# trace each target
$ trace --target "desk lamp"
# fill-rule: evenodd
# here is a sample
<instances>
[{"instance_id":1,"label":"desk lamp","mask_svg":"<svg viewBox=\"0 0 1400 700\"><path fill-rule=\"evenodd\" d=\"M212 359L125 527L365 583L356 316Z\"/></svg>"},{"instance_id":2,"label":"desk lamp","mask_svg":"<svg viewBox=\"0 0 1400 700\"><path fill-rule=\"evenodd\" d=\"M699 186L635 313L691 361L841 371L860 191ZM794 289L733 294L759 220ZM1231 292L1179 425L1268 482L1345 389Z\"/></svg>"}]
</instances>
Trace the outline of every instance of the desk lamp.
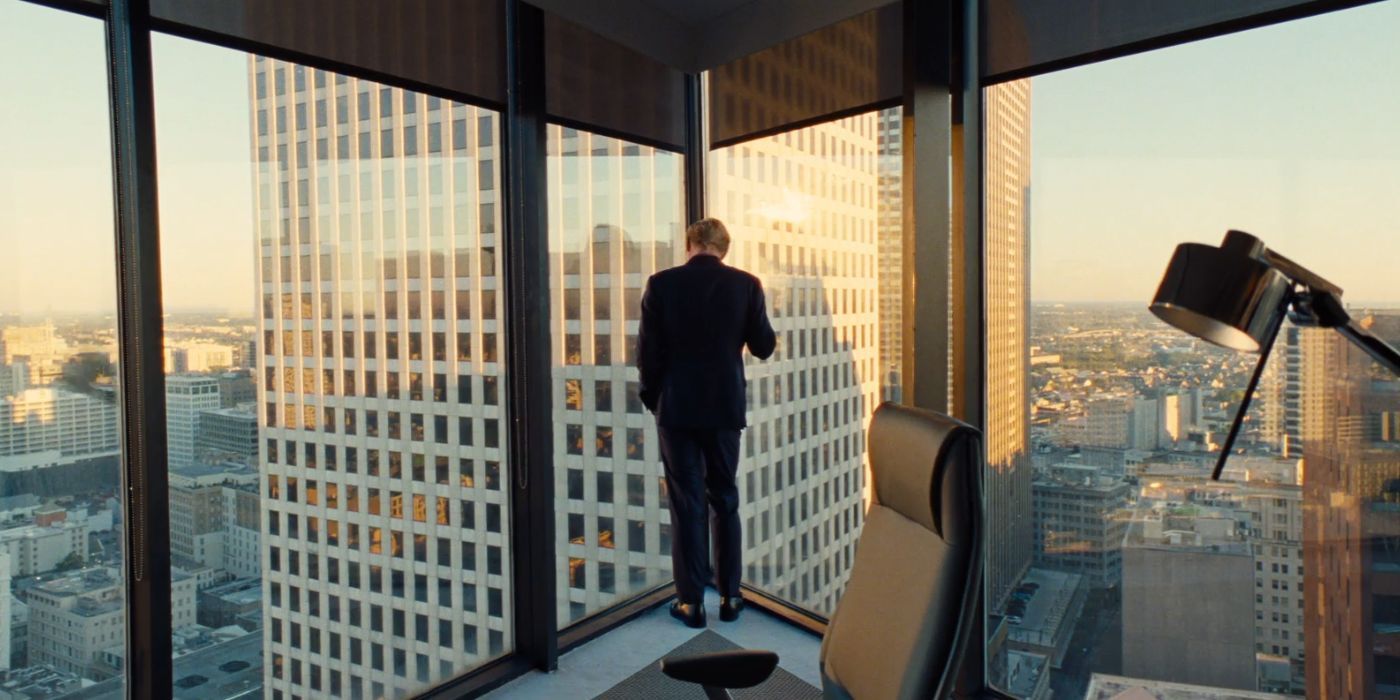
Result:
<instances>
[{"instance_id":1,"label":"desk lamp","mask_svg":"<svg viewBox=\"0 0 1400 700\"><path fill-rule=\"evenodd\" d=\"M1188 242L1177 246L1149 309L1160 319L1199 338L1229 349L1261 354L1214 468L1212 479L1219 481L1285 315L1297 326L1332 328L1400 377L1400 352L1352 320L1341 303L1341 288L1265 246L1259 239L1243 231L1229 230L1219 247Z\"/></svg>"}]
</instances>

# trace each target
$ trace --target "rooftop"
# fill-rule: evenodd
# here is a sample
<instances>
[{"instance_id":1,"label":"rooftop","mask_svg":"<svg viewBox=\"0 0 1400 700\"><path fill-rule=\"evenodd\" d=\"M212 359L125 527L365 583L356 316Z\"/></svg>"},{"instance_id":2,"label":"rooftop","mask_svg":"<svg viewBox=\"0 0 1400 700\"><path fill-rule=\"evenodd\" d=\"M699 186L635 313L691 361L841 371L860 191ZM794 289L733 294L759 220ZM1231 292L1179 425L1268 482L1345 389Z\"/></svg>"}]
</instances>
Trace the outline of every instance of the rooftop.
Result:
<instances>
[{"instance_id":1,"label":"rooftop","mask_svg":"<svg viewBox=\"0 0 1400 700\"><path fill-rule=\"evenodd\" d=\"M262 598L261 591L262 582L260 578L245 578L239 579L203 590L202 594L219 597L233 604L251 604L259 602Z\"/></svg>"},{"instance_id":2,"label":"rooftop","mask_svg":"<svg viewBox=\"0 0 1400 700\"><path fill-rule=\"evenodd\" d=\"M1084 587L1082 575L1044 569L1032 568L1024 578L1023 583L1035 583L1038 587L1025 605L1021 621L1008 627L1008 640L1034 647L1054 650L1056 665L1061 662L1063 654L1068 650L1066 644L1077 618L1076 600L1081 608L1084 596L1080 593Z\"/></svg>"},{"instance_id":3,"label":"rooftop","mask_svg":"<svg viewBox=\"0 0 1400 700\"><path fill-rule=\"evenodd\" d=\"M211 646L175 659L173 673L175 686L173 697L177 700L249 700L262 697L262 633L252 633L228 642ZM65 700L120 700L126 697L124 680L119 677L89 687L77 693L64 696Z\"/></svg>"},{"instance_id":4,"label":"rooftop","mask_svg":"<svg viewBox=\"0 0 1400 700\"><path fill-rule=\"evenodd\" d=\"M1279 695L1141 679L1095 673L1091 678L1083 700L1252 700L1275 699L1285 697Z\"/></svg>"}]
</instances>

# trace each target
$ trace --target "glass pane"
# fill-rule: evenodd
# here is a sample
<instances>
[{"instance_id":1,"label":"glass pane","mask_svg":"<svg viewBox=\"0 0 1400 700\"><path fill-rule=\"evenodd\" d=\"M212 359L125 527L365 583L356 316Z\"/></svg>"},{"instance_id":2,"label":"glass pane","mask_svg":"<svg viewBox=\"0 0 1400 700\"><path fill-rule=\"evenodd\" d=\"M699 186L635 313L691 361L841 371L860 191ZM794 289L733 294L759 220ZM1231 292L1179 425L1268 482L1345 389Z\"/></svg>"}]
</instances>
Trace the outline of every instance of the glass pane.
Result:
<instances>
[{"instance_id":1,"label":"glass pane","mask_svg":"<svg viewBox=\"0 0 1400 700\"><path fill-rule=\"evenodd\" d=\"M726 261L762 279L779 349L769 361L748 360L749 426L744 432L739 472L744 550L744 581L825 616L833 611L847 581L868 498L865 429L882 396L899 397L902 224L899 199L899 111L871 112L713 151L711 162L710 212L726 222L735 241Z\"/></svg>"},{"instance_id":2,"label":"glass pane","mask_svg":"<svg viewBox=\"0 0 1400 700\"><path fill-rule=\"evenodd\" d=\"M1227 228L1242 229L1342 287L1349 314L1393 344L1400 340L1400 287L1394 274L1400 179L1400 93L1375 88L1393 81L1400 59L1391 29L1400 23L1400 4L1383 3L1002 85L986 90L986 195L990 522L988 650L993 679L1019 697L1103 697L1160 692L1170 682L1201 698L1255 690L1319 698L1390 697L1400 692L1397 610L1400 459L1400 382L1328 329L1283 327L1221 482L1209 476L1259 355L1229 352L1164 324L1146 310L1176 245L1184 241L1218 245ZM1300 100L1299 84L1314 87Z\"/></svg>"},{"instance_id":3,"label":"glass pane","mask_svg":"<svg viewBox=\"0 0 1400 700\"><path fill-rule=\"evenodd\" d=\"M488 110L293 64L160 35L155 43L171 478L171 555L188 578L191 603L176 603L176 685L238 689L261 685L266 697L407 697L510 651L513 641L502 378L498 257L498 115Z\"/></svg>"},{"instance_id":4,"label":"glass pane","mask_svg":"<svg viewBox=\"0 0 1400 700\"><path fill-rule=\"evenodd\" d=\"M565 127L548 127L550 310L553 333L553 402L556 478L558 619L561 627L670 580L669 515L663 489L655 422L639 400L635 352L642 290L650 274L679 263L682 255L683 180L681 155Z\"/></svg>"},{"instance_id":5,"label":"glass pane","mask_svg":"<svg viewBox=\"0 0 1400 700\"><path fill-rule=\"evenodd\" d=\"M0 67L8 100L0 121L0 248L5 267L0 274L0 490L0 660L7 692L62 694L89 686L116 696L124 695L125 598L120 479L121 411L117 387L118 366L111 154L104 29L100 21L21 2L0 2L0 41L8 58Z\"/></svg>"}]
</instances>

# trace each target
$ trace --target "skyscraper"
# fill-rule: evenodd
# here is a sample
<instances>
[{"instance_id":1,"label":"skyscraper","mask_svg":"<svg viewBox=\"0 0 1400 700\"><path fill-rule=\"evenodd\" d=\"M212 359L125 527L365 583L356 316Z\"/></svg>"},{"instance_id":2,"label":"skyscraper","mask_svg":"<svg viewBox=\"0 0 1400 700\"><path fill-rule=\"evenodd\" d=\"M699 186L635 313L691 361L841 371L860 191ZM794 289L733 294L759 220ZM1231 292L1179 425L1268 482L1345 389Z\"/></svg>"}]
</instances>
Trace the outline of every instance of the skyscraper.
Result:
<instances>
[{"instance_id":1,"label":"skyscraper","mask_svg":"<svg viewBox=\"0 0 1400 700\"><path fill-rule=\"evenodd\" d=\"M262 345L257 367L263 488L262 513L264 687L273 695L403 696L501 654L512 642L502 416L499 318L497 117L492 111L255 56L250 59L257 238L258 330Z\"/></svg>"},{"instance_id":2,"label":"skyscraper","mask_svg":"<svg viewBox=\"0 0 1400 700\"><path fill-rule=\"evenodd\" d=\"M718 150L711 160L711 212L725 220L736 241L729 256L732 263L757 275L766 287L769 311L780 342L773 359L748 364L749 418L739 470L747 581L828 615L845 587L864 513L867 477L865 429L879 401L883 368L880 363L879 270L878 184L879 114L868 113Z\"/></svg>"},{"instance_id":3,"label":"skyscraper","mask_svg":"<svg viewBox=\"0 0 1400 700\"><path fill-rule=\"evenodd\" d=\"M998 518L988 537L986 575L989 607L998 608L1030 566L1034 554L1029 420L1031 400L1029 378L1030 306L1029 261L1030 123L1031 95L1029 79L1000 84L985 90L985 137L984 188L986 342L987 364L987 423L985 433L987 464L985 487L988 512Z\"/></svg>"}]
</instances>

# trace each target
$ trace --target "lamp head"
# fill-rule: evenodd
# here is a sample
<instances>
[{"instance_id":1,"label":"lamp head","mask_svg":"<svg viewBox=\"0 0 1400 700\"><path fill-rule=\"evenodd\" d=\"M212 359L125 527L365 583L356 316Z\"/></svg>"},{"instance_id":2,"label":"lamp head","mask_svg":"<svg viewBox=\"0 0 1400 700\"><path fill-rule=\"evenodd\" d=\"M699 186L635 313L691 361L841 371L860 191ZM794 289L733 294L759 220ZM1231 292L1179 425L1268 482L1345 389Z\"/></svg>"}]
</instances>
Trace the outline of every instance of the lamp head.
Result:
<instances>
[{"instance_id":1,"label":"lamp head","mask_svg":"<svg viewBox=\"0 0 1400 700\"><path fill-rule=\"evenodd\" d=\"M1286 309L1286 301L1292 290L1292 281L1268 261L1267 250L1261 241L1247 233L1230 230L1219 247L1190 243L1178 245L1149 310L1167 323L1204 340L1234 350L1258 352L1265 341L1276 333Z\"/></svg>"}]
</instances>

